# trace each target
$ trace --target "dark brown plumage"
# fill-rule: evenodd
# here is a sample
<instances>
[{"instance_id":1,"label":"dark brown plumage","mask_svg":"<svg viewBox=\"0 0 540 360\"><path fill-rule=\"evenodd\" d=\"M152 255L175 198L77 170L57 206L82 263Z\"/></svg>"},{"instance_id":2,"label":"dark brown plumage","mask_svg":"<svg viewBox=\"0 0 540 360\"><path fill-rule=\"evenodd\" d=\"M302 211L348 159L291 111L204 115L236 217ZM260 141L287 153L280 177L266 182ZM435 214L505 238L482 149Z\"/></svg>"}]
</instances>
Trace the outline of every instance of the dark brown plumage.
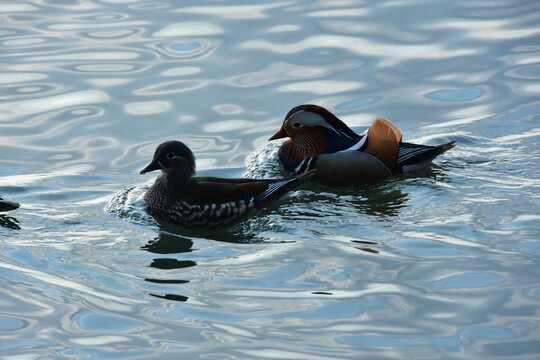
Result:
<instances>
[{"instance_id":1,"label":"dark brown plumage","mask_svg":"<svg viewBox=\"0 0 540 360\"><path fill-rule=\"evenodd\" d=\"M159 145L156 150L152 161L147 167L141 170L141 174L155 170L161 170L161 174L157 178L144 197L151 213L172 223L186 227L210 228L227 225L248 215L255 210L268 205L311 178L315 172L309 172L293 177L285 179L229 179L213 177L193 177L195 173L195 157L189 148L180 141L168 141Z\"/></svg>"}]
</instances>

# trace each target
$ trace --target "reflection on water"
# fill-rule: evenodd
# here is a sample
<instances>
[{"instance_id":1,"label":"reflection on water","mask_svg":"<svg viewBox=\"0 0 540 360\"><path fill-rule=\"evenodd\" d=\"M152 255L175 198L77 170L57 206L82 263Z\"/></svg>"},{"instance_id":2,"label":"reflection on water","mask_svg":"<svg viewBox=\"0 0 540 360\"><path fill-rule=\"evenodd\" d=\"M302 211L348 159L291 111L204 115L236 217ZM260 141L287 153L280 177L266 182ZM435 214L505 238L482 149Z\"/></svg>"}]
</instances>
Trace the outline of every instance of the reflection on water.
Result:
<instances>
[{"instance_id":1,"label":"reflection on water","mask_svg":"<svg viewBox=\"0 0 540 360\"><path fill-rule=\"evenodd\" d=\"M320 213L323 217L332 212L331 208L336 207L336 215L340 213L340 209L345 209L351 213L370 215L378 217L380 220L384 220L388 217L398 216L401 209L405 207L408 199L408 195L400 190L392 187L394 179L388 184L375 186L371 186L361 190L355 189L338 189L315 185L312 186L313 191L313 195L308 198L312 201L316 201L320 202L324 211Z\"/></svg>"},{"instance_id":2,"label":"reflection on water","mask_svg":"<svg viewBox=\"0 0 540 360\"><path fill-rule=\"evenodd\" d=\"M180 295L174 294L156 295L158 294L149 294L152 296L163 299L168 300L183 302L186 302L188 299L188 297Z\"/></svg>"},{"instance_id":3,"label":"reflection on water","mask_svg":"<svg viewBox=\"0 0 540 360\"><path fill-rule=\"evenodd\" d=\"M1 214L0 215L0 227L1 227L13 230L19 230L21 229L19 223L19 221L14 217Z\"/></svg>"},{"instance_id":4,"label":"reflection on water","mask_svg":"<svg viewBox=\"0 0 540 360\"><path fill-rule=\"evenodd\" d=\"M175 254L188 253L193 251L193 241L189 239L174 235L160 232L158 237L144 245L142 249L155 254ZM173 258L162 258L153 258L149 266L157 269L166 270L182 269L192 267L198 265L193 260L180 260ZM191 282L187 280L171 278L173 275L166 274L167 278L145 278L144 280L152 283L161 284L185 284ZM159 295L154 293L149 293L152 296L169 300L184 302L188 300L188 296L168 293L163 295Z\"/></svg>"},{"instance_id":5,"label":"reflection on water","mask_svg":"<svg viewBox=\"0 0 540 360\"><path fill-rule=\"evenodd\" d=\"M187 260L185 261L180 261L175 259L169 258L157 258L159 259L154 259L150 265L150 266L155 268L167 270L170 269L180 269L194 266L197 264L195 262Z\"/></svg>"},{"instance_id":6,"label":"reflection on water","mask_svg":"<svg viewBox=\"0 0 540 360\"><path fill-rule=\"evenodd\" d=\"M3 2L0 10L0 194L24 204L18 211L0 216L1 355L5 358L114 358L341 359L410 357L476 359L493 358L530 359L538 357L539 234L539 86L537 1L423 1L261 2L249 4L233 0L217 2L63 1L44 0L37 2ZM149 216L142 197L153 178L138 175L162 140L183 140L196 153L199 176L274 178L287 175L275 159L279 143L267 143L289 109L304 102L326 106L359 132L380 115L399 125L406 141L429 144L457 140L457 146L423 171L359 189L336 189L309 184L238 224L217 231L188 231Z\"/></svg>"},{"instance_id":7,"label":"reflection on water","mask_svg":"<svg viewBox=\"0 0 540 360\"><path fill-rule=\"evenodd\" d=\"M372 247L375 247L378 243L370 241L352 240L353 243L361 244L361 246L357 247L359 249L366 252L371 253L377 254L380 252ZM365 246L368 245L370 246Z\"/></svg>"},{"instance_id":8,"label":"reflection on water","mask_svg":"<svg viewBox=\"0 0 540 360\"><path fill-rule=\"evenodd\" d=\"M186 253L192 251L193 242L190 238L185 238L175 235L165 233L161 231L158 237L150 241L145 245L141 248L152 253L161 254Z\"/></svg>"}]
</instances>

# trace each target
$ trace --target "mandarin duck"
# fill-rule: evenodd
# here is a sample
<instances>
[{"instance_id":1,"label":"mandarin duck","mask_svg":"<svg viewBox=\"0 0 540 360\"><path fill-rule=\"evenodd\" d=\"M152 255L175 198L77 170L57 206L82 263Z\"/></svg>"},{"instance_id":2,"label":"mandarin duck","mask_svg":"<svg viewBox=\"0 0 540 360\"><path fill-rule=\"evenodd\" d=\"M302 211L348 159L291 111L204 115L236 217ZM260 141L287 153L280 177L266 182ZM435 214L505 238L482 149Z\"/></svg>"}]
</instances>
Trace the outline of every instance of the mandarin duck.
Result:
<instances>
[{"instance_id":1,"label":"mandarin duck","mask_svg":"<svg viewBox=\"0 0 540 360\"><path fill-rule=\"evenodd\" d=\"M387 177L416 169L430 162L437 156L454 147L454 141L435 146L430 146L401 142L402 134L396 126L386 119L378 118L368 130L362 134L355 133L343 121L321 106L306 104L295 107L288 112L280 129L269 140L288 138L280 147L278 153L279 159L288 170L294 170L299 174L315 169L317 170L312 180L328 186L349 186L373 183Z\"/></svg>"},{"instance_id":2,"label":"mandarin duck","mask_svg":"<svg viewBox=\"0 0 540 360\"><path fill-rule=\"evenodd\" d=\"M308 171L293 177L281 179L253 179L243 178L231 179L212 177L194 177L196 168L195 157L191 150L183 143L179 141L168 141L158 145L150 164L140 171L140 175L155 170L161 170L161 173L146 193L144 199L148 206L149 211L156 216L177 225L192 228L212 228L232 223L277 200L293 189L312 178L316 171Z\"/></svg>"},{"instance_id":3,"label":"mandarin duck","mask_svg":"<svg viewBox=\"0 0 540 360\"><path fill-rule=\"evenodd\" d=\"M0 196L0 212L11 211L9 210L14 210L20 207L20 204L13 202L3 200Z\"/></svg>"}]
</instances>

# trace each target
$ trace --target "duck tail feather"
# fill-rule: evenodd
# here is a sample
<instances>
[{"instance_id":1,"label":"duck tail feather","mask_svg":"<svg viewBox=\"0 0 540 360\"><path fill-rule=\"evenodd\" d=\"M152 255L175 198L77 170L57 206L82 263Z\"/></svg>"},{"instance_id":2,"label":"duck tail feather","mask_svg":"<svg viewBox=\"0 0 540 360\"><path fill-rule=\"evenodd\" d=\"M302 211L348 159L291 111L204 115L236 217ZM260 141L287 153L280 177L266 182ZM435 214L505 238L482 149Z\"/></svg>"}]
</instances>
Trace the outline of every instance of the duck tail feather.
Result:
<instances>
[{"instance_id":1,"label":"duck tail feather","mask_svg":"<svg viewBox=\"0 0 540 360\"><path fill-rule=\"evenodd\" d=\"M401 143L399 148L398 157L396 162L398 166L418 164L422 163L426 163L432 160L439 155L451 149L455 146L455 141L451 141L442 145L433 146L405 143Z\"/></svg>"},{"instance_id":2,"label":"duck tail feather","mask_svg":"<svg viewBox=\"0 0 540 360\"><path fill-rule=\"evenodd\" d=\"M452 141L436 146L440 149L441 149L441 153L445 152L455 147L456 140L452 140Z\"/></svg>"}]
</instances>

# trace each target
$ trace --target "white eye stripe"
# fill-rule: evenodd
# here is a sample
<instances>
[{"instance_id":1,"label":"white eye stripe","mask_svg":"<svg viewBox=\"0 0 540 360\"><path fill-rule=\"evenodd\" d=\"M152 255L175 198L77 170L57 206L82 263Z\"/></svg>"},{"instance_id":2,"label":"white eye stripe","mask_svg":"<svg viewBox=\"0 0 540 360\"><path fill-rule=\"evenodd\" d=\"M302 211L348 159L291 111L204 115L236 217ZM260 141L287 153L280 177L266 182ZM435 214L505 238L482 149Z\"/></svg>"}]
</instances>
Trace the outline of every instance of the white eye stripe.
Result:
<instances>
[{"instance_id":1,"label":"white eye stripe","mask_svg":"<svg viewBox=\"0 0 540 360\"><path fill-rule=\"evenodd\" d=\"M181 156L175 154L171 152L169 153L168 153L166 157L170 160L175 159L181 159L185 157ZM172 153L172 157L171 155Z\"/></svg>"},{"instance_id":2,"label":"white eye stripe","mask_svg":"<svg viewBox=\"0 0 540 360\"><path fill-rule=\"evenodd\" d=\"M300 110L298 111L297 111L290 115L286 120L288 120L297 115L303 112L305 112L305 110Z\"/></svg>"},{"instance_id":3,"label":"white eye stripe","mask_svg":"<svg viewBox=\"0 0 540 360\"><path fill-rule=\"evenodd\" d=\"M320 126L326 128L331 131L335 133L340 137L346 137L344 138L354 139L354 137L335 127L329 123L319 114L308 111L303 110L299 110L291 115L287 120L294 127L295 123L299 122L301 125L316 126ZM294 116L296 121L291 120Z\"/></svg>"}]
</instances>

